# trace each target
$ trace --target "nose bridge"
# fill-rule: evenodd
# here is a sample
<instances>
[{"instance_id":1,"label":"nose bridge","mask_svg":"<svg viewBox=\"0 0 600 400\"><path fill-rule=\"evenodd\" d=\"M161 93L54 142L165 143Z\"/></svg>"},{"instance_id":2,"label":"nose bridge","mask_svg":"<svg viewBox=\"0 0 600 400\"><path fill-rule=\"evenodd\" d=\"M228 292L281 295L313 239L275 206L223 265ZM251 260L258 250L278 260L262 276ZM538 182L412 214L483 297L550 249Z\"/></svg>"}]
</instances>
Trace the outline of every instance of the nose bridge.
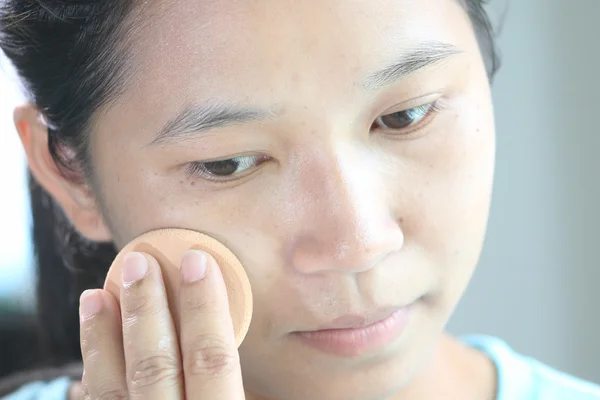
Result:
<instances>
[{"instance_id":1,"label":"nose bridge","mask_svg":"<svg viewBox=\"0 0 600 400\"><path fill-rule=\"evenodd\" d=\"M344 149L337 152L331 166L332 175L324 177L325 197L323 206L330 206L331 227L333 236L345 242L351 241L355 245L360 244L365 245L373 235L379 221L377 214L382 214L386 208L382 203L377 185L378 179L375 169L367 169L367 161L348 149ZM340 243L342 247L351 243Z\"/></svg>"},{"instance_id":2,"label":"nose bridge","mask_svg":"<svg viewBox=\"0 0 600 400\"><path fill-rule=\"evenodd\" d=\"M344 270L348 272L358 272L373 267L382 256L401 247L403 239L400 229L395 223L390 208L386 204L376 167L367 155L352 147L339 145L332 151L322 151L305 161L301 174L306 174L299 181L302 186L297 192L306 196L301 228L290 245L290 261L297 270L307 273L331 270Z\"/></svg>"}]
</instances>

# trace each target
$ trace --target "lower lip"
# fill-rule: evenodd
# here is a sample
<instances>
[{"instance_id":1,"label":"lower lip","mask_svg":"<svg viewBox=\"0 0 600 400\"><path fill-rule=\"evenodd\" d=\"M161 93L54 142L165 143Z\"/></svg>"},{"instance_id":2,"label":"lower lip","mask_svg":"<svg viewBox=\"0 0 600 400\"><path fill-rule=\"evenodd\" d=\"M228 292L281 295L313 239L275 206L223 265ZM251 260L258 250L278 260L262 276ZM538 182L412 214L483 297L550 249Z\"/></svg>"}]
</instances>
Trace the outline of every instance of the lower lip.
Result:
<instances>
[{"instance_id":1,"label":"lower lip","mask_svg":"<svg viewBox=\"0 0 600 400\"><path fill-rule=\"evenodd\" d=\"M379 349L389 344L403 332L409 321L412 307L408 306L395 312L385 319L370 325L360 328L323 330L317 331L297 332L293 334L305 343L313 347L325 352L344 357L355 357L374 350Z\"/></svg>"}]
</instances>

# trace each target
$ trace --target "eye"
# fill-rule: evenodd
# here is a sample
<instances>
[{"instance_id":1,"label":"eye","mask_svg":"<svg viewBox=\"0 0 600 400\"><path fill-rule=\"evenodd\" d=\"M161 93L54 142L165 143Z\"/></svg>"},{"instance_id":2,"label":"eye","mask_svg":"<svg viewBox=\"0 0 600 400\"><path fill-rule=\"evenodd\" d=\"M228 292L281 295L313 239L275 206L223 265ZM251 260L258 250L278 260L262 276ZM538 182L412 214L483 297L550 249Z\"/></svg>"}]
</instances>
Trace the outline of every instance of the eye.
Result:
<instances>
[{"instance_id":1,"label":"eye","mask_svg":"<svg viewBox=\"0 0 600 400\"><path fill-rule=\"evenodd\" d=\"M206 162L195 162L188 164L188 174L191 176L199 176L205 179L217 181L225 181L234 179L241 175L257 167L268 159L266 156L245 156L243 157L238 157L222 160Z\"/></svg>"},{"instance_id":2,"label":"eye","mask_svg":"<svg viewBox=\"0 0 600 400\"><path fill-rule=\"evenodd\" d=\"M437 113L441 109L437 102L428 104L381 116L375 120L373 127L381 129L390 130L402 131L420 124L433 114Z\"/></svg>"}]
</instances>

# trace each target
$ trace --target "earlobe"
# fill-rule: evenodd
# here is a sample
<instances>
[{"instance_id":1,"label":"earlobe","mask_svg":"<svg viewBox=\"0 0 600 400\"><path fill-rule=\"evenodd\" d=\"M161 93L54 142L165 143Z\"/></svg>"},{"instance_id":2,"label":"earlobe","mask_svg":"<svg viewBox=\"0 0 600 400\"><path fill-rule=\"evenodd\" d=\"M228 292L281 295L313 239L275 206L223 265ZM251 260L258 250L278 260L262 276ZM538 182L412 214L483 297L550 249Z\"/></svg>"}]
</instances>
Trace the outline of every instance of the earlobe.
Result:
<instances>
[{"instance_id":1,"label":"earlobe","mask_svg":"<svg viewBox=\"0 0 600 400\"><path fill-rule=\"evenodd\" d=\"M75 181L62 173L51 154L48 145L48 128L42 120L39 112L36 107L30 104L26 104L15 109L14 114L14 123L20 137L26 156L30 171L37 181L54 199L61 207L69 219L83 236L92 241L106 242L112 240L110 232L98 207L95 198L85 183Z\"/></svg>"}]
</instances>

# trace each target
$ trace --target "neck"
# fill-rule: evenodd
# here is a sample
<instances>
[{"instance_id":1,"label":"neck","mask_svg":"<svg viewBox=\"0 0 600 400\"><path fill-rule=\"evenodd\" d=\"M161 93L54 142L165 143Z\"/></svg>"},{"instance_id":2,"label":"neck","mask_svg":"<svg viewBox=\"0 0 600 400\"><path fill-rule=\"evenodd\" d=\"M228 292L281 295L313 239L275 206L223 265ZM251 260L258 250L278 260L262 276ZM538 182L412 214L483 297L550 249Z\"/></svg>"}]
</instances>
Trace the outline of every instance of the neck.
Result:
<instances>
[{"instance_id":1,"label":"neck","mask_svg":"<svg viewBox=\"0 0 600 400\"><path fill-rule=\"evenodd\" d=\"M448 335L444 334L440 339L428 363L419 375L404 388L388 400L435 400L445 398L458 398L466 400L496 400L496 369L492 361L480 352L464 345L457 340Z\"/></svg>"}]
</instances>

